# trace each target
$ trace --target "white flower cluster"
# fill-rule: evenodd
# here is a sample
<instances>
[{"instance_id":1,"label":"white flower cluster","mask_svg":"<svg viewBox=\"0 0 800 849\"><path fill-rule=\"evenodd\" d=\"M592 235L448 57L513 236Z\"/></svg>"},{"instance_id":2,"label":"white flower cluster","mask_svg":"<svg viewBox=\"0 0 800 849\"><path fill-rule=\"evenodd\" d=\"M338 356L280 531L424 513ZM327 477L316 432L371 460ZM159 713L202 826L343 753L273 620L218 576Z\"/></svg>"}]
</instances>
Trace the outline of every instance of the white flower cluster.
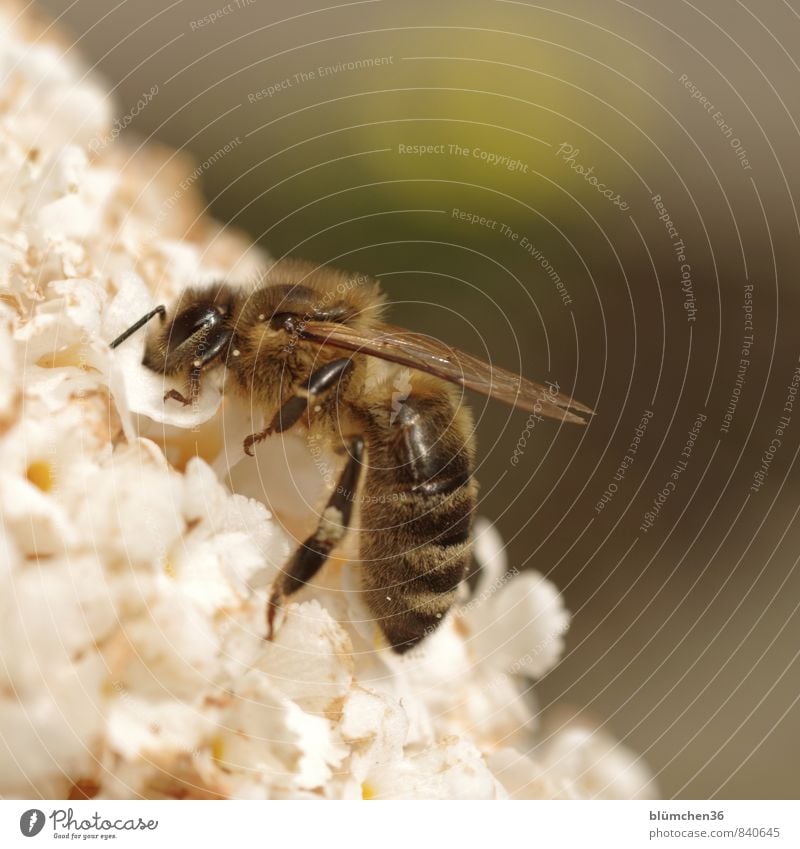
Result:
<instances>
[{"instance_id":1,"label":"white flower cluster","mask_svg":"<svg viewBox=\"0 0 800 849\"><path fill-rule=\"evenodd\" d=\"M568 722L541 733L530 685L558 660L568 619L555 588L537 573L507 575L500 542L485 522L475 531L483 581L432 637L403 658L377 647L376 630L352 589L359 566L337 559L289 605L274 642L265 642L265 599L270 583L291 551L288 535L263 503L240 493L258 491L263 464L240 462L232 478L225 475L241 455L241 438L253 429L249 416L211 385L191 409L163 404L164 381L140 367L143 333L112 353L106 342L158 300L168 301L187 284L222 276L248 278L263 261L242 239L212 224L193 193L175 199L183 163L170 153L92 143L108 136L112 119L108 98L28 16L14 23L0 12L0 314L0 572L0 795L7 797L467 798L634 797L655 792L642 763L598 729Z\"/></svg>"}]
</instances>

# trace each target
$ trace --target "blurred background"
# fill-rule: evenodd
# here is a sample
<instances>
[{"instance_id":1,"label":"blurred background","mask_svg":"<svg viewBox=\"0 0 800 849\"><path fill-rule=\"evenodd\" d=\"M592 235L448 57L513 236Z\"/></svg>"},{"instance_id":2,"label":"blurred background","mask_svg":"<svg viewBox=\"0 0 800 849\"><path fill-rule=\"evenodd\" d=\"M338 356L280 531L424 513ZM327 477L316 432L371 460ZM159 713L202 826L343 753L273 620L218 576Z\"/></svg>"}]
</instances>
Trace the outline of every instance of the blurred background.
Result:
<instances>
[{"instance_id":1,"label":"blurred background","mask_svg":"<svg viewBox=\"0 0 800 849\"><path fill-rule=\"evenodd\" d=\"M499 526L513 567L539 569L560 587L574 616L563 662L535 687L540 706L570 704L644 755L667 798L798 797L800 741L800 599L797 454L800 447L800 403L792 404L800 351L798 311L800 56L800 3L785 2L550 0L535 4L508 0L362 0L337 4L316 0L196 0L119 2L42 0L38 4L74 34L73 45L113 87L125 139L159 141L194 157L212 214L247 233L273 256L294 255L374 274L391 296L393 322L427 332L536 380L550 379L597 411L589 428L529 420L527 415L475 397L483 514Z\"/></svg>"}]
</instances>

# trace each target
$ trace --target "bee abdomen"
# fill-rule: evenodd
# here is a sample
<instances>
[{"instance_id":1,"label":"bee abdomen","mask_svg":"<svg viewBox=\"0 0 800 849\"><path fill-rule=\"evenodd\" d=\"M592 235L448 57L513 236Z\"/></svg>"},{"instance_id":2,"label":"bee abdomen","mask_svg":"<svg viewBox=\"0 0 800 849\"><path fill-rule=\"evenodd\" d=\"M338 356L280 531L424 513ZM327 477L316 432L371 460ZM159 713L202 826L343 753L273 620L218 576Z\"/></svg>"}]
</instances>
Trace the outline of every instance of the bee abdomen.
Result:
<instances>
[{"instance_id":1,"label":"bee abdomen","mask_svg":"<svg viewBox=\"0 0 800 849\"><path fill-rule=\"evenodd\" d=\"M458 589L467 572L471 556L471 524L477 496L477 486L470 475L465 477L454 488L441 484L447 494L424 495L419 492L408 493L389 511L362 509L362 526L381 529L373 533L366 531L361 537L362 580L367 604L386 638L395 651L403 653L411 649L438 627L455 601Z\"/></svg>"},{"instance_id":2,"label":"bee abdomen","mask_svg":"<svg viewBox=\"0 0 800 849\"><path fill-rule=\"evenodd\" d=\"M456 600L457 590L466 573L470 556L470 547L468 543L458 545L458 551L450 552L445 547L431 544L421 547L412 554L388 559L378 569L371 563L365 573L366 601L389 643L397 652L402 653L411 649L438 627Z\"/></svg>"}]
</instances>

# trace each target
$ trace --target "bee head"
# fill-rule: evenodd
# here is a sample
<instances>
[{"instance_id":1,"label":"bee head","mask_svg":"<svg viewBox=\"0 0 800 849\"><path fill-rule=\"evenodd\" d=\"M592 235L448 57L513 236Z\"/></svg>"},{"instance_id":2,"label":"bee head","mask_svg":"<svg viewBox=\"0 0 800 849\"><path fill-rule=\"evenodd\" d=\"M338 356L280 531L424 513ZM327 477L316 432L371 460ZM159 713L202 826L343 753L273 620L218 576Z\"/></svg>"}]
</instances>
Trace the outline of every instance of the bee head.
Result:
<instances>
[{"instance_id":1,"label":"bee head","mask_svg":"<svg viewBox=\"0 0 800 849\"><path fill-rule=\"evenodd\" d=\"M170 315L163 306L155 309L138 321L110 344L114 348L158 314L161 321L149 333L146 341L142 363L154 372L169 375L198 373L209 366L218 363L226 353L233 336L230 318L233 310L233 297L225 287L216 290L189 290L184 293Z\"/></svg>"}]
</instances>

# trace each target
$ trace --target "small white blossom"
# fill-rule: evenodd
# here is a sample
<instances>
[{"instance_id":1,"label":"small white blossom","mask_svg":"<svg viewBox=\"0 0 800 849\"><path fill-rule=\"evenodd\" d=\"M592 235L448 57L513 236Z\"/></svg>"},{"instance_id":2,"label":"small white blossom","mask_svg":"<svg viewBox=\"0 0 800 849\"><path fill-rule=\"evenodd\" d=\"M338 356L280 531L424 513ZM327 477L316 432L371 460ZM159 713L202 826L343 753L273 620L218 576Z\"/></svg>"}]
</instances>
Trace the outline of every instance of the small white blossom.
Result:
<instances>
[{"instance_id":1,"label":"small white blossom","mask_svg":"<svg viewBox=\"0 0 800 849\"><path fill-rule=\"evenodd\" d=\"M421 752L410 754L404 759L392 762L373 770L367 781L366 793L370 798L383 799L501 799L507 796L502 786L493 776L480 752L473 743L463 739L449 737Z\"/></svg>"}]
</instances>

